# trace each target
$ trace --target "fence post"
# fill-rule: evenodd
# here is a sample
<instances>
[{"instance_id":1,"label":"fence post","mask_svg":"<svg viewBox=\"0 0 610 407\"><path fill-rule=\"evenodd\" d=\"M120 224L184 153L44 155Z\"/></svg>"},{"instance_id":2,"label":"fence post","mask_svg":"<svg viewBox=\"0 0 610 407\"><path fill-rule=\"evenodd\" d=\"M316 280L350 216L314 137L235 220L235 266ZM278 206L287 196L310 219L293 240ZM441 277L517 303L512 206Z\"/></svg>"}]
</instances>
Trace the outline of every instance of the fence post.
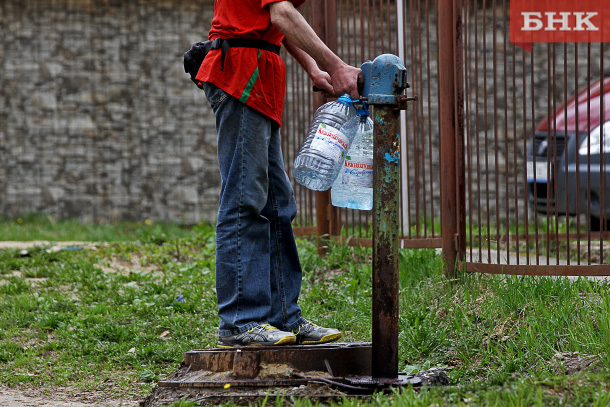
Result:
<instances>
[{"instance_id":1,"label":"fence post","mask_svg":"<svg viewBox=\"0 0 610 407\"><path fill-rule=\"evenodd\" d=\"M458 267L461 262L465 261L466 249L466 183L465 178L466 172L465 161L465 157L464 105L465 107L463 70L464 66L463 41L462 35L463 27L462 13L463 7L463 0L453 0L454 38L454 73L455 107L456 155L457 219L457 233L456 246Z\"/></svg>"},{"instance_id":2,"label":"fence post","mask_svg":"<svg viewBox=\"0 0 610 407\"><path fill-rule=\"evenodd\" d=\"M330 191L315 191L316 211L316 224L318 240L318 253L321 257L326 254L326 248L328 244L330 235L338 235L340 231L339 218L337 214L337 209L331 205ZM336 53L337 45L336 16L336 3L332 0L312 0L312 6L313 16L312 27L319 37L332 51ZM316 93L313 98L314 102L314 111L322 105L328 101L322 93Z\"/></svg>"},{"instance_id":3,"label":"fence post","mask_svg":"<svg viewBox=\"0 0 610 407\"><path fill-rule=\"evenodd\" d=\"M442 248L445 275L452 279L456 277L458 263L463 257L465 250L465 224L464 211L459 208L464 205L465 184L464 179L464 159L458 155L463 153L463 93L461 79L461 0L439 0L438 14L439 40L439 81L440 99L439 106L440 114L441 198L442 206L441 210Z\"/></svg>"}]
</instances>

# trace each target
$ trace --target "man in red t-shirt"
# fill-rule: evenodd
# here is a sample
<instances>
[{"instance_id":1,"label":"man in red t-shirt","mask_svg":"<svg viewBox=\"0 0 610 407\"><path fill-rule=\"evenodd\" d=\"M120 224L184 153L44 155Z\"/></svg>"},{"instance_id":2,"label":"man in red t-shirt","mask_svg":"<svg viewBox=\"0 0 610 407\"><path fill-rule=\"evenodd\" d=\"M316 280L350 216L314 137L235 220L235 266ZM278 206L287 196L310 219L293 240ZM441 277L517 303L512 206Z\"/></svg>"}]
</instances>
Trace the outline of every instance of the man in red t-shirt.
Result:
<instances>
[{"instance_id":1,"label":"man in red t-shirt","mask_svg":"<svg viewBox=\"0 0 610 407\"><path fill-rule=\"evenodd\" d=\"M215 0L214 13L209 39L219 41L222 46L209 52L195 77L202 85L216 117L219 165L222 179L216 234L216 286L220 320L219 347L238 347L252 344L275 345L294 343L311 344L331 342L340 338L342 333L338 329L320 327L305 319L297 303L301 286L302 273L291 223L296 214L296 206L291 185L283 166L279 132L286 84L284 63L279 55L279 46L283 45L306 71L314 84L328 95L339 96L347 93L353 98L358 98L357 81L360 70L346 64L322 42L296 8L305 0Z\"/></svg>"}]
</instances>

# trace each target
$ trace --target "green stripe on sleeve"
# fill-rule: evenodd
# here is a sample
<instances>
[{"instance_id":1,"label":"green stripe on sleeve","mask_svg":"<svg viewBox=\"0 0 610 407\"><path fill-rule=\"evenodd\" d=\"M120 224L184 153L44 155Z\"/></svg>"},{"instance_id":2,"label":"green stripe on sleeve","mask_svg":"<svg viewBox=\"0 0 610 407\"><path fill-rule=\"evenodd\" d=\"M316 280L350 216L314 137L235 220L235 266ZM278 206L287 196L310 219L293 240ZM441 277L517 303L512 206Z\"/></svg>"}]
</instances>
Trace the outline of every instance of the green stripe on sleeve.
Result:
<instances>
[{"instance_id":1,"label":"green stripe on sleeve","mask_svg":"<svg viewBox=\"0 0 610 407\"><path fill-rule=\"evenodd\" d=\"M239 100L243 103L247 103L246 102L255 83L259 75L258 65L249 80ZM261 50L259 48L257 56L257 64L261 54Z\"/></svg>"}]
</instances>

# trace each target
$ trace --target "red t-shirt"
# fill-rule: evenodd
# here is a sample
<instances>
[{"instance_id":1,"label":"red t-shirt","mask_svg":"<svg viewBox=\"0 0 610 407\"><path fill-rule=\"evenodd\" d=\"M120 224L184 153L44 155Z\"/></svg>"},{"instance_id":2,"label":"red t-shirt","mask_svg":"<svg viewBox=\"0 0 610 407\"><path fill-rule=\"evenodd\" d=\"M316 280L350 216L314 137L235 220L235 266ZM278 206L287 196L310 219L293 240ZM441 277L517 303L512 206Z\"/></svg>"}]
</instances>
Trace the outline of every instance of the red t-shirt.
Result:
<instances>
[{"instance_id":1,"label":"red t-shirt","mask_svg":"<svg viewBox=\"0 0 610 407\"><path fill-rule=\"evenodd\" d=\"M272 52L253 48L232 47L227 52L223 71L220 70L220 50L213 50L208 53L198 72L196 79L203 82L210 82L247 105L262 113L281 125L281 120L285 94L286 80L286 68L280 56ZM215 0L214 15L208 37L211 41L216 38L230 39L235 38L260 39L280 46L284 36L270 21L270 15L267 5L280 0ZM306 0L291 0L296 8Z\"/></svg>"}]
</instances>

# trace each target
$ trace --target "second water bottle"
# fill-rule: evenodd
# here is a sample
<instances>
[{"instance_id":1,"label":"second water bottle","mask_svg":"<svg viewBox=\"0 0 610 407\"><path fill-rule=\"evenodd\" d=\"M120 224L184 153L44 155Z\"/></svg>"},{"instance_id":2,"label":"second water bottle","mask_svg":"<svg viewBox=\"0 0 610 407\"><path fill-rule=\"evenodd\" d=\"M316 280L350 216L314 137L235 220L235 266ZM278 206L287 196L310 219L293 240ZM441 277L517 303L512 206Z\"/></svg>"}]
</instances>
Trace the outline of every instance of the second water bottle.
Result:
<instances>
[{"instance_id":1,"label":"second water bottle","mask_svg":"<svg viewBox=\"0 0 610 407\"><path fill-rule=\"evenodd\" d=\"M346 157L343 165L338 176L332 185L331 196L333 206L343 207L362 210L370 210L373 206L373 122L369 114L360 114L346 123L343 129L344 132L353 133L355 137Z\"/></svg>"}]
</instances>

